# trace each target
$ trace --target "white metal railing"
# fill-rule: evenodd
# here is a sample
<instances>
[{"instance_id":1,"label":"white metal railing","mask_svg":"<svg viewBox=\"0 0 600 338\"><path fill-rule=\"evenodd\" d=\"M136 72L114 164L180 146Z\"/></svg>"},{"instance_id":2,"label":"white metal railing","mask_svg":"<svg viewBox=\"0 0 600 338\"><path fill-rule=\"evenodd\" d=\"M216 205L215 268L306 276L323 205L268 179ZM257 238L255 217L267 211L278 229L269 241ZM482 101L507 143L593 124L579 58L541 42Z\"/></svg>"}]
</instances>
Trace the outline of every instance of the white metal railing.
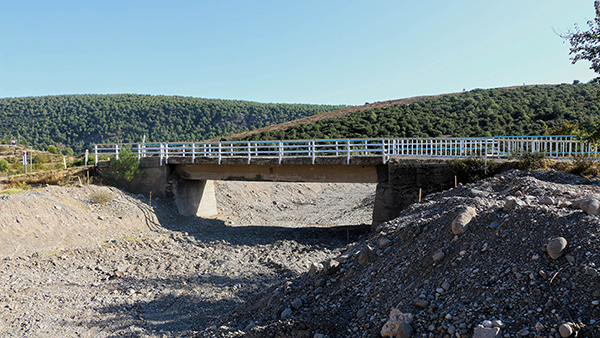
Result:
<instances>
[{"instance_id":1,"label":"white metal railing","mask_svg":"<svg viewBox=\"0 0 600 338\"><path fill-rule=\"evenodd\" d=\"M161 165L169 163L169 157L190 157L193 164L197 157L217 158L220 165L224 157L240 157L247 158L247 163L251 164L253 158L262 157L277 158L280 165L284 157L310 157L314 165L316 157L345 156L348 165L352 156L380 156L385 165L388 157L414 157L427 158L436 157L459 158L479 156L486 158L508 158L527 153L544 153L547 158L564 159L572 158L577 155L588 156L596 156L598 152L597 145L578 140L574 135L566 136L517 136L474 138L404 138L358 139L297 140L212 142L121 144L99 144L94 146L93 153L96 165L100 156L115 156L117 160L122 147L127 147L140 158L151 156L159 156Z\"/></svg>"}]
</instances>

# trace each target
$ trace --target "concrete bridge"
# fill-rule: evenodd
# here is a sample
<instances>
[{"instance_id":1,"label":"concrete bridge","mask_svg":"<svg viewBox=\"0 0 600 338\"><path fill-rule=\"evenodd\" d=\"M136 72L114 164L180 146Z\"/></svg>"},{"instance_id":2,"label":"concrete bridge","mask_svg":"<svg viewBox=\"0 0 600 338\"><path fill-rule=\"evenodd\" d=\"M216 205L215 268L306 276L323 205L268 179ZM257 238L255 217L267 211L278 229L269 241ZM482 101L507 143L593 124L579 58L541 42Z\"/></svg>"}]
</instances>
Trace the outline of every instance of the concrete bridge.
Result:
<instances>
[{"instance_id":1,"label":"concrete bridge","mask_svg":"<svg viewBox=\"0 0 600 338\"><path fill-rule=\"evenodd\" d=\"M579 141L573 136L529 136L522 137L464 138L347 139L343 140L259 141L200 143L169 143L118 145L95 145L94 152L96 163L101 156L106 155L118 157L123 146L127 146L139 157L142 173L134 185L137 191L147 193L152 191L155 196L173 195L180 214L207 217L217 214L213 180L227 180L290 182L377 183L376 198L373 214L373 223L377 224L395 218L402 209L417 201L419 196L453 187L455 183L454 174L449 167L449 160L472 157L504 159L529 152L543 152L548 158L569 159L577 155L596 154L598 150L595 146Z\"/></svg>"}]
</instances>

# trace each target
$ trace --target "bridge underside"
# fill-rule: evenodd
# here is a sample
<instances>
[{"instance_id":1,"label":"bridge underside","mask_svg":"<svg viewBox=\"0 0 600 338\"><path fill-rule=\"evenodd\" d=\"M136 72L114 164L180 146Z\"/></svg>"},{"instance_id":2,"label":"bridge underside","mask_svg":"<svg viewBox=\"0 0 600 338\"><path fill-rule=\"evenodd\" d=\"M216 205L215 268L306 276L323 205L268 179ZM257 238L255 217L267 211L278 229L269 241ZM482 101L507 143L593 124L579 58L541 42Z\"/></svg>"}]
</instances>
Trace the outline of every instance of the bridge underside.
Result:
<instances>
[{"instance_id":1,"label":"bridge underside","mask_svg":"<svg viewBox=\"0 0 600 338\"><path fill-rule=\"evenodd\" d=\"M307 165L303 164L299 165L217 165L213 164L197 165L189 165L185 164L176 166L176 171L178 176L186 180L225 180L248 181L292 182L353 183L378 183L386 179L387 173L387 167L383 165Z\"/></svg>"},{"instance_id":2,"label":"bridge underside","mask_svg":"<svg viewBox=\"0 0 600 338\"><path fill-rule=\"evenodd\" d=\"M247 158L229 157L220 159L196 157L193 164L191 157L169 158L169 164L161 166L156 157L142 158L141 165L144 173L140 182L138 192L147 192L151 190L157 195L166 194L168 187L172 187L179 212L184 215L194 215L200 217L210 217L217 214L217 210L213 180L264 181L283 182L378 183L373 214L373 223L377 224L397 217L401 210L418 200L420 194L424 195L449 188L454 185L454 176L447 160L390 159L385 165L381 157L353 157L350 165L346 164L347 157L334 157L322 158L313 165L310 158L284 158L279 165L279 158L268 158L252 159L252 164L247 164ZM175 179L176 184L168 183Z\"/></svg>"}]
</instances>

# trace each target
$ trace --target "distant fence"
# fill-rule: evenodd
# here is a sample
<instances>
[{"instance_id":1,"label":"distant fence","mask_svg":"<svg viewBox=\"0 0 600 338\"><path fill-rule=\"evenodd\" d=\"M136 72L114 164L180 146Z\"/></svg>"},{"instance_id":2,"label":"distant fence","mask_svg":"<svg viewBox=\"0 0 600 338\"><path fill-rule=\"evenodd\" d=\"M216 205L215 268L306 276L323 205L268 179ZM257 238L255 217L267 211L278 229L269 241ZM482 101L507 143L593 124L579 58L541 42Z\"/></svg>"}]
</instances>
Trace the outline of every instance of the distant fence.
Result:
<instances>
[{"instance_id":1,"label":"distant fence","mask_svg":"<svg viewBox=\"0 0 600 338\"><path fill-rule=\"evenodd\" d=\"M568 159L577 156L597 156L597 145L578 140L574 135L565 136L511 136L476 138L393 138L371 139L331 139L309 140L249 141L170 143L119 144L96 144L93 151L96 166L99 157L105 155L117 157L124 146L139 157L160 156L160 165L168 164L170 157L191 157L194 164L196 157L209 157L218 159L219 165L223 157L247 157L247 163L251 164L253 158L262 157L278 158L280 165L284 157L310 157L314 165L316 157L345 156L348 165L352 156L381 156L384 165L389 157L445 158L485 157L498 158L508 158L528 153L544 153L547 158Z\"/></svg>"}]
</instances>

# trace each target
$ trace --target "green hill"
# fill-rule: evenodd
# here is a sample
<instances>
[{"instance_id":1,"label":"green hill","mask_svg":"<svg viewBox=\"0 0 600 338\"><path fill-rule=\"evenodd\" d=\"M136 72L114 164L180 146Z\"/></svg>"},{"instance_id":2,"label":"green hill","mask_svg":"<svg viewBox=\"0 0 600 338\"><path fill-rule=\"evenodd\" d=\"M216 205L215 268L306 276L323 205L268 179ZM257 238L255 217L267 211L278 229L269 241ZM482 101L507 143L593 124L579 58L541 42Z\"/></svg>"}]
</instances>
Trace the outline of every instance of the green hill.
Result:
<instances>
[{"instance_id":1,"label":"green hill","mask_svg":"<svg viewBox=\"0 0 600 338\"><path fill-rule=\"evenodd\" d=\"M565 123L579 124L588 130L592 128L595 122L600 122L600 106L596 98L600 86L593 84L562 84L490 89L477 89L468 92L427 97L383 102L352 108L353 112L338 117L319 119L317 115L298 123L289 122L281 126L272 126L261 132L242 135L233 135L233 139L265 140L272 139L314 139L402 137L438 137L443 136L466 137L513 135L540 135Z\"/></svg>"},{"instance_id":2,"label":"green hill","mask_svg":"<svg viewBox=\"0 0 600 338\"><path fill-rule=\"evenodd\" d=\"M244 101L194 98L190 97L119 94L117 95L67 95L0 99L0 140L5 143L14 138L21 143L40 149L45 149L50 145L57 145L59 149L72 148L78 153L93 143L114 142L141 142L144 134L147 141L192 142L241 132L300 118L314 114L343 108L347 106L295 104L269 104Z\"/></svg>"}]
</instances>

